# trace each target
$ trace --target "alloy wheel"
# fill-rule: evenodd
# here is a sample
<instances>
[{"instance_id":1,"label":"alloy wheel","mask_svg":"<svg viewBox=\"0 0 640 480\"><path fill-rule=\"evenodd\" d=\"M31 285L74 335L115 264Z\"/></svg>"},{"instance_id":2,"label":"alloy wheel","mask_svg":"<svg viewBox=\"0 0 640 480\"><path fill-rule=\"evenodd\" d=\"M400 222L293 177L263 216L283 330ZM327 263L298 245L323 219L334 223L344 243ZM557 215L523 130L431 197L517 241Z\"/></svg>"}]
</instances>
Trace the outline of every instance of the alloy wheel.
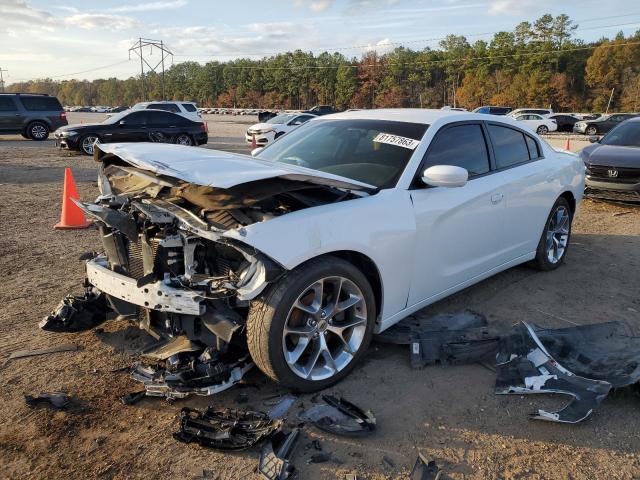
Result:
<instances>
[{"instance_id":1,"label":"alloy wheel","mask_svg":"<svg viewBox=\"0 0 640 480\"><path fill-rule=\"evenodd\" d=\"M546 126L542 125L543 126L539 126L537 130L537 133L541 135L544 134L546 134L548 132L548 128Z\"/></svg>"},{"instance_id":2,"label":"alloy wheel","mask_svg":"<svg viewBox=\"0 0 640 480\"><path fill-rule=\"evenodd\" d=\"M308 380L317 381L329 378L344 369L353 359L363 343L367 326L367 306L362 292L354 282L344 277L336 276L323 278L310 285L299 295L288 313L283 332L282 344L285 361L291 370L300 377Z\"/></svg>"},{"instance_id":3,"label":"alloy wheel","mask_svg":"<svg viewBox=\"0 0 640 480\"><path fill-rule=\"evenodd\" d=\"M89 155L93 155L94 144L97 140L97 136L91 135L90 135L83 138L81 145L82 150Z\"/></svg>"},{"instance_id":4,"label":"alloy wheel","mask_svg":"<svg viewBox=\"0 0 640 480\"><path fill-rule=\"evenodd\" d=\"M178 144L188 146L192 145L192 143L191 139L188 135L184 134L180 134L176 139L175 143Z\"/></svg>"},{"instance_id":5,"label":"alloy wheel","mask_svg":"<svg viewBox=\"0 0 640 480\"><path fill-rule=\"evenodd\" d=\"M36 124L31 127L30 132L31 137L35 139L44 139L47 135L47 131L45 127L40 124Z\"/></svg>"},{"instance_id":6,"label":"alloy wheel","mask_svg":"<svg viewBox=\"0 0 640 480\"><path fill-rule=\"evenodd\" d=\"M561 205L554 211L549 220L546 233L546 248L547 258L550 263L555 264L559 262L564 256L568 241L570 225L570 215L567 209Z\"/></svg>"}]
</instances>

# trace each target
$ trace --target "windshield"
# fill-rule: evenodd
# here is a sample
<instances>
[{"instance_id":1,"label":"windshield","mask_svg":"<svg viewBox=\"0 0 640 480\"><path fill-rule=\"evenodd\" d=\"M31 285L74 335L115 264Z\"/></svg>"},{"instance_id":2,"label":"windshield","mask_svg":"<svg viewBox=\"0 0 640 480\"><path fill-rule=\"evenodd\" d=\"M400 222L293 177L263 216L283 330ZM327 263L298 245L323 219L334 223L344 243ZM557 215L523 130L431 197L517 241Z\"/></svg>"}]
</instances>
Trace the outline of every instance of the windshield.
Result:
<instances>
[{"instance_id":1,"label":"windshield","mask_svg":"<svg viewBox=\"0 0 640 480\"><path fill-rule=\"evenodd\" d=\"M640 122L635 121L631 122L626 122L621 124L606 135L601 139L600 143L605 145L626 146L640 147Z\"/></svg>"},{"instance_id":2,"label":"windshield","mask_svg":"<svg viewBox=\"0 0 640 480\"><path fill-rule=\"evenodd\" d=\"M292 114L282 114L274 117L266 121L266 123L273 124L284 124L288 122L293 119L296 115Z\"/></svg>"},{"instance_id":3,"label":"windshield","mask_svg":"<svg viewBox=\"0 0 640 480\"><path fill-rule=\"evenodd\" d=\"M101 123L106 124L113 124L117 123L127 115L131 113L131 110L125 110L123 111L115 114L109 117Z\"/></svg>"},{"instance_id":4,"label":"windshield","mask_svg":"<svg viewBox=\"0 0 640 480\"><path fill-rule=\"evenodd\" d=\"M395 185L428 126L424 124L375 120L348 120L318 120L307 123L277 140L258 153L257 157L264 160L292 164L348 178L382 188L389 188Z\"/></svg>"}]
</instances>

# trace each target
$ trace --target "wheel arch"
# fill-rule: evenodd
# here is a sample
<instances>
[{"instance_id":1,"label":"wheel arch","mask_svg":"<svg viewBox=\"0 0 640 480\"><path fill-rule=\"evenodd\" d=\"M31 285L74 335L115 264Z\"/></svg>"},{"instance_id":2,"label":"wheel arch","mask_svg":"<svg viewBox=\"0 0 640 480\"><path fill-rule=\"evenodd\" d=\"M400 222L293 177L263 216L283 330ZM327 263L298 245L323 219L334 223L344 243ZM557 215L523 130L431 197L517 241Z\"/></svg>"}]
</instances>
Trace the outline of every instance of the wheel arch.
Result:
<instances>
[{"instance_id":1,"label":"wheel arch","mask_svg":"<svg viewBox=\"0 0 640 480\"><path fill-rule=\"evenodd\" d=\"M50 122L46 119L37 118L33 118L28 120L23 130L24 133L27 133L32 125L37 122L46 125L50 132L52 131L52 126Z\"/></svg>"},{"instance_id":2,"label":"wheel arch","mask_svg":"<svg viewBox=\"0 0 640 480\"><path fill-rule=\"evenodd\" d=\"M574 214L576 211L576 200L572 192L568 190L562 193L559 197L565 198L569 204L569 205L571 209L571 213Z\"/></svg>"},{"instance_id":3,"label":"wheel arch","mask_svg":"<svg viewBox=\"0 0 640 480\"><path fill-rule=\"evenodd\" d=\"M318 256L308 259L295 267L298 268L310 261L333 256L349 262L361 271L365 275L371 286L374 294L376 305L376 313L379 320L382 312L383 302L383 286L381 274L375 262L368 256L360 252L352 250L335 250L337 251L326 252Z\"/></svg>"}]
</instances>

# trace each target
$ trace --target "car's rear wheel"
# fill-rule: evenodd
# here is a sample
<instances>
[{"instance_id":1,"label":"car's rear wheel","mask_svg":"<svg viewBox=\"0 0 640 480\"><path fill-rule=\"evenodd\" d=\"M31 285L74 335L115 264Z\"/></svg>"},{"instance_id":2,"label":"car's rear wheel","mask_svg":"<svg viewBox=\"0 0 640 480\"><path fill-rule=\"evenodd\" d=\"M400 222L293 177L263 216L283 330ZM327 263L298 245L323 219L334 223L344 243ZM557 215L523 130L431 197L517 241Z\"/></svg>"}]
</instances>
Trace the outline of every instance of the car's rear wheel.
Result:
<instances>
[{"instance_id":1,"label":"car's rear wheel","mask_svg":"<svg viewBox=\"0 0 640 480\"><path fill-rule=\"evenodd\" d=\"M543 125L541 125L536 129L537 134L542 135L548 133L549 130L547 126Z\"/></svg>"},{"instance_id":2,"label":"car's rear wheel","mask_svg":"<svg viewBox=\"0 0 640 480\"><path fill-rule=\"evenodd\" d=\"M549 215L543 232L538 245L535 258L533 263L538 269L546 271L558 268L564 260L569 244L573 214L570 206L568 202L564 197L560 197L554 205Z\"/></svg>"},{"instance_id":3,"label":"car's rear wheel","mask_svg":"<svg viewBox=\"0 0 640 480\"><path fill-rule=\"evenodd\" d=\"M193 145L193 142L190 136L186 134L180 134L178 135L177 135L174 141L175 144L189 146Z\"/></svg>"},{"instance_id":4,"label":"car's rear wheel","mask_svg":"<svg viewBox=\"0 0 640 480\"><path fill-rule=\"evenodd\" d=\"M49 128L46 124L42 122L37 121L31 123L27 129L27 136L33 140L42 141L47 139L49 135Z\"/></svg>"},{"instance_id":5,"label":"car's rear wheel","mask_svg":"<svg viewBox=\"0 0 640 480\"><path fill-rule=\"evenodd\" d=\"M354 265L335 257L324 257L309 262L289 273L252 303L247 320L247 340L250 353L255 363L266 375L283 385L298 391L316 391L332 385L348 374L364 354L371 339L376 316L375 300L371 286L365 276Z\"/></svg>"},{"instance_id":6,"label":"car's rear wheel","mask_svg":"<svg viewBox=\"0 0 640 480\"><path fill-rule=\"evenodd\" d=\"M597 131L597 127L593 126L588 126L585 131L586 134L590 136L596 135L598 133Z\"/></svg>"},{"instance_id":7,"label":"car's rear wheel","mask_svg":"<svg viewBox=\"0 0 640 480\"><path fill-rule=\"evenodd\" d=\"M97 136L93 134L89 134L84 136L80 138L78 143L80 147L81 152L87 155L93 155L94 147L94 143L99 140Z\"/></svg>"}]
</instances>

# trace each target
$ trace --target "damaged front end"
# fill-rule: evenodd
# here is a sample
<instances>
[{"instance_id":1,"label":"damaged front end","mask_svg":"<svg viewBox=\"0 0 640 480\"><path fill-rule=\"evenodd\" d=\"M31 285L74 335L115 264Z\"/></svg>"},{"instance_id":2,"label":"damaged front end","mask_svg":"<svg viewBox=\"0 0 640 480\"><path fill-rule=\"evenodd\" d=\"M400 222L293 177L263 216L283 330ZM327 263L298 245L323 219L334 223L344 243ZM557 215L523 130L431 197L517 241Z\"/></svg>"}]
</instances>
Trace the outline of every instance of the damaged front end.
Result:
<instances>
[{"instance_id":1,"label":"damaged front end","mask_svg":"<svg viewBox=\"0 0 640 480\"><path fill-rule=\"evenodd\" d=\"M244 227L297 210L350 197L350 192L306 181L281 178L264 178L221 188L184 180L188 175L175 170L175 176L166 174L173 171L168 165L162 174L125 160L123 156L104 152L98 146L95 157L101 162L98 184L101 193L94 203L74 202L89 216L94 218L102 238L103 252L87 260L85 296L67 297L57 309L40 323L41 329L59 332L75 332L93 328L109 316L133 321L159 342L155 353L157 362L153 367L144 367L134 372L134 377L144 383L148 395L182 397L189 393L214 393L237 382L251 365L242 333L250 302L284 273L284 267L248 245L223 235L234 228L242 235Z\"/></svg>"}]
</instances>

